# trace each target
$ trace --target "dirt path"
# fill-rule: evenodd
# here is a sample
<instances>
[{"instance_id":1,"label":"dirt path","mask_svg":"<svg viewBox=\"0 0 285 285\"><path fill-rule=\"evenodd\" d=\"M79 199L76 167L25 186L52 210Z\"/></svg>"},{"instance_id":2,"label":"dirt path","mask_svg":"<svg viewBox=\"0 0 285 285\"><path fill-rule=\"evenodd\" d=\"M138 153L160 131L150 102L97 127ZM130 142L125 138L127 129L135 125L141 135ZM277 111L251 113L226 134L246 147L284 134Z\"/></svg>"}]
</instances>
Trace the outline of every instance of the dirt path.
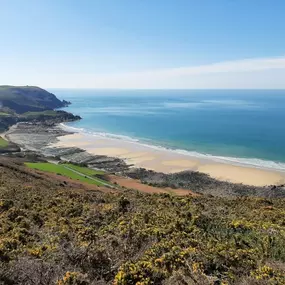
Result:
<instances>
[{"instance_id":1,"label":"dirt path","mask_svg":"<svg viewBox=\"0 0 285 285\"><path fill-rule=\"evenodd\" d=\"M111 185L95 178L80 172L71 168L67 166L63 165L63 167L81 176L86 177L89 179L101 184L107 187L112 188L116 188Z\"/></svg>"},{"instance_id":2,"label":"dirt path","mask_svg":"<svg viewBox=\"0 0 285 285\"><path fill-rule=\"evenodd\" d=\"M35 173L39 175L44 179L51 181L56 182L60 185L58 186L76 189L88 190L92 190L111 193L116 192L117 192L116 189L112 189L109 187L101 186L97 186L97 185L72 179L68 177L56 174L57 173L44 172L39 170L31 169L27 169L27 171L31 173Z\"/></svg>"},{"instance_id":3,"label":"dirt path","mask_svg":"<svg viewBox=\"0 0 285 285\"><path fill-rule=\"evenodd\" d=\"M122 187L125 187L129 189L134 189L142 192L149 193L167 193L176 195L181 196L189 195L193 195L197 196L198 194L195 193L190 190L180 188L176 189L168 188L170 187L164 188L162 188L150 186L142 183L138 180L133 179L129 178L121 177L113 175L108 175L110 182L115 183Z\"/></svg>"},{"instance_id":4,"label":"dirt path","mask_svg":"<svg viewBox=\"0 0 285 285\"><path fill-rule=\"evenodd\" d=\"M94 184L90 184L86 182L75 180L65 176L59 175L55 173L45 172L38 170L28 168L23 166L24 159L18 158L7 158L1 157L0 164L5 167L17 170L18 173L22 173L28 177L30 175L38 181L40 180L48 182L55 186L85 190L94 190L111 193L117 193L121 191L119 188L111 188L107 183L105 184L109 186L98 186ZM195 196L199 195L190 190L178 188L179 189L166 188L162 188L150 186L142 183L138 180L133 179L119 176L115 175L108 175L109 180L111 183L115 183L119 186L124 187L128 189L132 189L151 194L158 193L166 193L180 196L191 195ZM78 174L85 175L81 173L74 170L74 172ZM27 186L31 184L30 182L26 182ZM68 169L73 171L69 166Z\"/></svg>"}]
</instances>

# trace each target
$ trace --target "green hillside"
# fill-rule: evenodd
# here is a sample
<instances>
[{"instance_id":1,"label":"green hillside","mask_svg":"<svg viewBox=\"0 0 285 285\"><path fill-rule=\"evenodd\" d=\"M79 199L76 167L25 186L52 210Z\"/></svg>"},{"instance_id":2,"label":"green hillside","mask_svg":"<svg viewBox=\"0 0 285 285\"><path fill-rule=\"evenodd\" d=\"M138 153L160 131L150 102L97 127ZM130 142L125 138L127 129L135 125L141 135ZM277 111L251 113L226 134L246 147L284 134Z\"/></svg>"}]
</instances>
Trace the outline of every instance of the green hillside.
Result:
<instances>
[{"instance_id":1,"label":"green hillside","mask_svg":"<svg viewBox=\"0 0 285 285\"><path fill-rule=\"evenodd\" d=\"M20 114L25 112L34 111L52 110L52 109L66 106L69 103L65 101L60 101L55 95L45 90L38 87L30 86L20 86L22 87L14 86L0 86L0 107L7 107L15 111Z\"/></svg>"},{"instance_id":2,"label":"green hillside","mask_svg":"<svg viewBox=\"0 0 285 285\"><path fill-rule=\"evenodd\" d=\"M83 167L78 166L71 164L65 164L43 163L26 163L27 166L31 168L43 171L45 171L58 174L58 175L62 175L70 178L73 179L92 184L98 185L98 186L102 185L106 185L107 183L96 177L95 176L96 174L100 174L103 172L101 171L97 171Z\"/></svg>"},{"instance_id":3,"label":"green hillside","mask_svg":"<svg viewBox=\"0 0 285 285\"><path fill-rule=\"evenodd\" d=\"M62 110L54 110L54 109L66 106L70 104L70 102L60 100L53 94L41 88L32 86L24 86L20 87L12 86L0 86L0 132L6 131L11 126L19 122L29 122L31 121L55 123L55 124L68 121L72 121L80 119L80 117Z\"/></svg>"}]
</instances>

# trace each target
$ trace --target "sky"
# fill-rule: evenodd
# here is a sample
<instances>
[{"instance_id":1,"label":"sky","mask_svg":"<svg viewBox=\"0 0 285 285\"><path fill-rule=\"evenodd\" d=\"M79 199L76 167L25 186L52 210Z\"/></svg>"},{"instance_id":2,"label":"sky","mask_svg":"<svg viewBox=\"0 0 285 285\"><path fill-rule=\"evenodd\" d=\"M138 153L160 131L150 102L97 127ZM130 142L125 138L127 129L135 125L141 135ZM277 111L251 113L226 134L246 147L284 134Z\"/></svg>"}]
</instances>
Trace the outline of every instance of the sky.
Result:
<instances>
[{"instance_id":1,"label":"sky","mask_svg":"<svg viewBox=\"0 0 285 285\"><path fill-rule=\"evenodd\" d=\"M281 89L285 88L285 0L79 0L0 0L0 84L21 85L36 85L46 88L182 88L276 88Z\"/></svg>"}]
</instances>

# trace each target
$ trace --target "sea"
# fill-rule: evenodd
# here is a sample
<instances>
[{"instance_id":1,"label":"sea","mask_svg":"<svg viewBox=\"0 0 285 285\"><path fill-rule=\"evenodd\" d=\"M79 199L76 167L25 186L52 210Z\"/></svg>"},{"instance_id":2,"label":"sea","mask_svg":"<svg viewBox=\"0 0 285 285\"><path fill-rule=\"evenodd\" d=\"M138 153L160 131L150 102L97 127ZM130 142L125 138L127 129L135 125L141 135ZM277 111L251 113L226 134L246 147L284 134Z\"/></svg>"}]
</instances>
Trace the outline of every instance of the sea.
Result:
<instances>
[{"instance_id":1,"label":"sea","mask_svg":"<svg viewBox=\"0 0 285 285\"><path fill-rule=\"evenodd\" d=\"M59 98L73 102L65 110L81 116L83 120L67 123L66 127L79 132L124 140L146 145L155 148L161 148L195 157L206 158L255 167L285 171L285 90L117 90L65 89L49 89Z\"/></svg>"}]
</instances>

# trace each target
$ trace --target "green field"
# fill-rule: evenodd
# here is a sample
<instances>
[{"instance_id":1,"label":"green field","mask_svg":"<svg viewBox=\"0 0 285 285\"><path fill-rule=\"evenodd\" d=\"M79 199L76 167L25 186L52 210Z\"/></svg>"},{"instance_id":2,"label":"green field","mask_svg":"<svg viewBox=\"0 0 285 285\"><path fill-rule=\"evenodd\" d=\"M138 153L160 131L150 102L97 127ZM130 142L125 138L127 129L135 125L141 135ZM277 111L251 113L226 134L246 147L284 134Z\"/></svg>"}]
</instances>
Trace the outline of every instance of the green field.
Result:
<instances>
[{"instance_id":1,"label":"green field","mask_svg":"<svg viewBox=\"0 0 285 285\"><path fill-rule=\"evenodd\" d=\"M101 175L105 173L102 171L91 169L87 167L82 167L72 164L62 164L68 167L73 169L74 170L78 171L86 175L90 176Z\"/></svg>"},{"instance_id":2,"label":"green field","mask_svg":"<svg viewBox=\"0 0 285 285\"><path fill-rule=\"evenodd\" d=\"M8 141L4 140L1 136L0 139L0 147L4 147L8 146L9 142L8 144Z\"/></svg>"},{"instance_id":3,"label":"green field","mask_svg":"<svg viewBox=\"0 0 285 285\"><path fill-rule=\"evenodd\" d=\"M58 174L77 180L91 184L96 184L94 185L103 186L105 184L111 185L100 179L95 177L91 177L89 178L84 175L91 176L104 173L100 171L96 171L85 167L81 167L71 164L64 164L42 163L26 163L27 166L31 168L39 170ZM71 169L72 169L80 173L74 173Z\"/></svg>"}]
</instances>

